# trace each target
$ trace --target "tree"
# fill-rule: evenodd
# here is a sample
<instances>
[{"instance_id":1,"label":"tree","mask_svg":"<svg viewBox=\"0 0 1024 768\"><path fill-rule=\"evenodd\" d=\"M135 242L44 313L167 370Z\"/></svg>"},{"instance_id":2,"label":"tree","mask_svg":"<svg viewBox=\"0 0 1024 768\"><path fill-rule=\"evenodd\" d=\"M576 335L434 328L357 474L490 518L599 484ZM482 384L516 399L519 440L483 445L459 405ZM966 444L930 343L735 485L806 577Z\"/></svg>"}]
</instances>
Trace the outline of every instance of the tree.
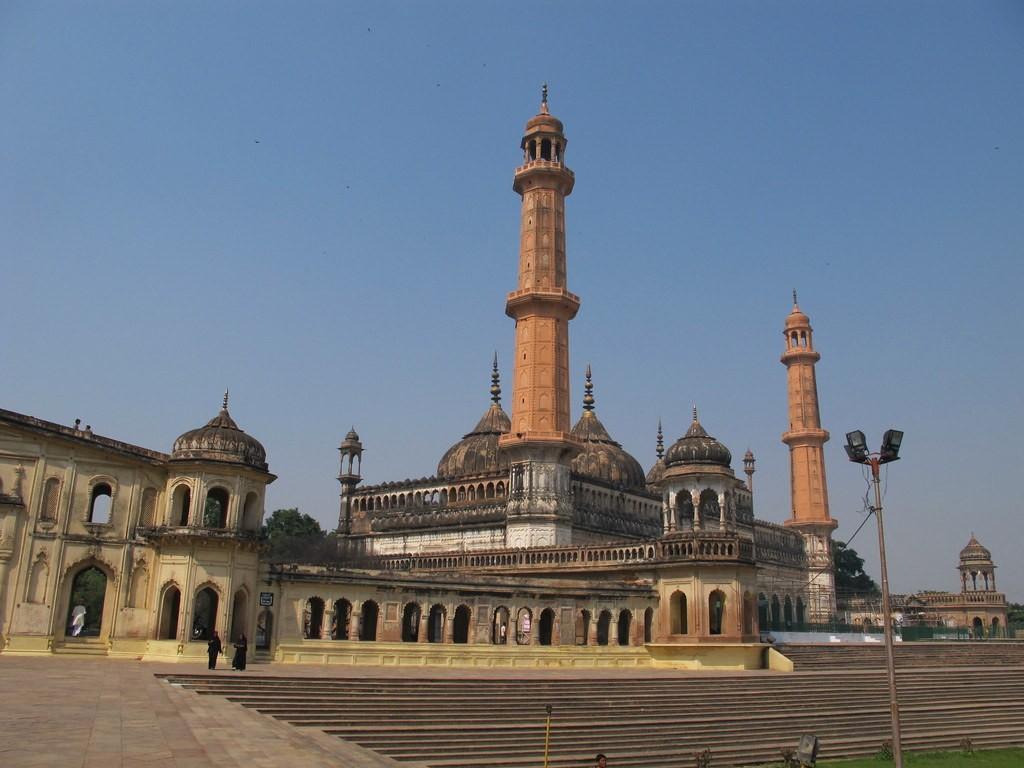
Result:
<instances>
[{"instance_id":1,"label":"tree","mask_svg":"<svg viewBox=\"0 0 1024 768\"><path fill-rule=\"evenodd\" d=\"M274 510L263 526L263 534L271 540L282 537L305 538L321 539L325 534L318 522L308 514L302 513L296 508L288 508Z\"/></svg>"},{"instance_id":2,"label":"tree","mask_svg":"<svg viewBox=\"0 0 1024 768\"><path fill-rule=\"evenodd\" d=\"M845 542L834 540L832 544L832 552L835 571L835 582L837 594L865 596L878 594L880 590L878 585L863 569L864 561L852 547L848 547Z\"/></svg>"}]
</instances>

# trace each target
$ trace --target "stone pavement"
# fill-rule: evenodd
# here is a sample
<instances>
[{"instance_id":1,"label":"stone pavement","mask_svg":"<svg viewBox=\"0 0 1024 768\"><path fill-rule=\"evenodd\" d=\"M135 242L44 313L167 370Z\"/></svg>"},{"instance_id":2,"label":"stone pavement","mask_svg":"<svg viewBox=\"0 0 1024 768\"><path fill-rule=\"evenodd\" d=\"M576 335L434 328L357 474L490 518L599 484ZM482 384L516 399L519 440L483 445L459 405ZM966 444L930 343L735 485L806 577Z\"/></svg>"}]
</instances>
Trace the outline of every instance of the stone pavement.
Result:
<instances>
[{"instance_id":1,"label":"stone pavement","mask_svg":"<svg viewBox=\"0 0 1024 768\"><path fill-rule=\"evenodd\" d=\"M157 672L206 673L205 664L164 664L102 658L0 656L0 767L11 768L46 766L65 768L226 768L236 766L259 768L301 766L305 768L395 768L399 763L316 730L296 728L216 696L201 696L156 679ZM259 664L259 674L289 674L295 670ZM228 668L216 674L238 675Z\"/></svg>"}]
</instances>

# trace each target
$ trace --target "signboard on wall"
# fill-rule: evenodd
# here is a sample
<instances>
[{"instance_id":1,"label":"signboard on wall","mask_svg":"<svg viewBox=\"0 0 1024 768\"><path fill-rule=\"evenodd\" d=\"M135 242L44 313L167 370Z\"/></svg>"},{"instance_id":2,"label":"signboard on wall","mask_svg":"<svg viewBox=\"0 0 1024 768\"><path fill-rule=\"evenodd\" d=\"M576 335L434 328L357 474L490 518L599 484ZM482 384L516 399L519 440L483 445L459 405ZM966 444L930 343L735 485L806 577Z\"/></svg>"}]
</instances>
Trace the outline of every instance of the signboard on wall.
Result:
<instances>
[{"instance_id":1,"label":"signboard on wall","mask_svg":"<svg viewBox=\"0 0 1024 768\"><path fill-rule=\"evenodd\" d=\"M262 607L269 607L273 605L273 593L269 592L261 592L259 598L259 605Z\"/></svg>"}]
</instances>

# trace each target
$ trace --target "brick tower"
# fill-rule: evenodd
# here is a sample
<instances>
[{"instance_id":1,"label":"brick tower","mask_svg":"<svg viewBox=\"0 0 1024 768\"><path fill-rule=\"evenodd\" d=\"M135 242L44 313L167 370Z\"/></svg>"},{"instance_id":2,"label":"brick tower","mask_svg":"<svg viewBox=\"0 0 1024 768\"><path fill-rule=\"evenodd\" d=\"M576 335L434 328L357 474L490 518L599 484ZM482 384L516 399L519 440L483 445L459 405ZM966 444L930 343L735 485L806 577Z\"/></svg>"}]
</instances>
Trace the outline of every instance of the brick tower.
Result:
<instances>
[{"instance_id":1,"label":"brick tower","mask_svg":"<svg viewBox=\"0 0 1024 768\"><path fill-rule=\"evenodd\" d=\"M784 334L787 345L780 361L787 367L788 387L789 427L781 439L790 449L792 516L784 524L800 532L804 539L808 563L809 581L807 590L810 622L823 622L832 619L836 611L834 573L831 552L831 533L838 523L830 517L824 460L823 447L830 434L821 427L815 371L815 365L821 356L815 351L809 318L800 310L794 290L792 311L786 319Z\"/></svg>"},{"instance_id":2,"label":"brick tower","mask_svg":"<svg viewBox=\"0 0 1024 768\"><path fill-rule=\"evenodd\" d=\"M523 162L515 171L513 189L522 196L518 288L507 296L506 313L515 320L515 358L510 432L500 438L499 445L508 457L511 468L511 491L507 508L506 546L516 547L570 544L572 524L571 460L582 447L570 434L568 322L578 313L579 298L567 290L564 201L573 189L574 174L564 163L566 142L561 121L549 114L545 84L539 113L528 121L522 142Z\"/></svg>"}]
</instances>

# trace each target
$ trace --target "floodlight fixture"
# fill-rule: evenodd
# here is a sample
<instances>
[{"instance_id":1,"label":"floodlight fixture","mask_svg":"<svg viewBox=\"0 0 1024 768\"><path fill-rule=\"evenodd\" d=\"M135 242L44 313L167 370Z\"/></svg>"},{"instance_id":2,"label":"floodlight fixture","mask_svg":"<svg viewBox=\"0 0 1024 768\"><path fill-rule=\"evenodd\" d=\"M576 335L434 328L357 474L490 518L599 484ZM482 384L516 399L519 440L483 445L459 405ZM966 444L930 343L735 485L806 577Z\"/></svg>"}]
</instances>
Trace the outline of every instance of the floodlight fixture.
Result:
<instances>
[{"instance_id":1,"label":"floodlight fixture","mask_svg":"<svg viewBox=\"0 0 1024 768\"><path fill-rule=\"evenodd\" d=\"M884 434L879 459L879 463L887 463L899 459L899 452L903 436L903 432L895 429L889 429Z\"/></svg>"},{"instance_id":2,"label":"floodlight fixture","mask_svg":"<svg viewBox=\"0 0 1024 768\"><path fill-rule=\"evenodd\" d=\"M845 449L850 460L855 463L865 463L869 453L866 443L866 439L863 431L858 430L846 433L847 443Z\"/></svg>"}]
</instances>

